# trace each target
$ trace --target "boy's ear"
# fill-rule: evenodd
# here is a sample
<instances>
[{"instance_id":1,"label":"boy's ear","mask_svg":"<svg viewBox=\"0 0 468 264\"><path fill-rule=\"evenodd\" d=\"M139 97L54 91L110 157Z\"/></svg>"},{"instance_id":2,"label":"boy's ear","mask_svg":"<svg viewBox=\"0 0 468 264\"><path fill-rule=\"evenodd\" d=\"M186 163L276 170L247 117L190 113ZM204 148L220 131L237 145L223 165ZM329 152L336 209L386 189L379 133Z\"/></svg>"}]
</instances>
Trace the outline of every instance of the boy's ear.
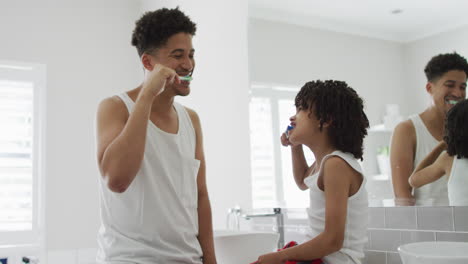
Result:
<instances>
[{"instance_id":1,"label":"boy's ear","mask_svg":"<svg viewBox=\"0 0 468 264\"><path fill-rule=\"evenodd\" d=\"M327 120L329 121L324 122L322 126L322 127L327 128L330 126L331 126L332 122L332 120Z\"/></svg>"}]
</instances>

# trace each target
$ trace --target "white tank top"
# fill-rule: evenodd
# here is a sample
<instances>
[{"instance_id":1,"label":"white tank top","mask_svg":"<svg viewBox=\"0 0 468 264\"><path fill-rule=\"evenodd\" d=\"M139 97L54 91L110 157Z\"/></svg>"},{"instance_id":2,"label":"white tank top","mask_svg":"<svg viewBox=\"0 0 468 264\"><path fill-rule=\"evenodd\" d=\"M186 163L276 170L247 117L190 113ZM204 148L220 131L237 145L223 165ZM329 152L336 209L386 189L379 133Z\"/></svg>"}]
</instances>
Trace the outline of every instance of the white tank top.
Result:
<instances>
[{"instance_id":1,"label":"white tank top","mask_svg":"<svg viewBox=\"0 0 468 264\"><path fill-rule=\"evenodd\" d=\"M448 206L447 176L445 175L436 181L418 188L413 189L413 194L416 200L416 205L427 206ZM440 143L432 136L423 122L419 115L414 115L409 117L415 127L416 137L416 150L414 158L414 165L413 170L417 167L420 162Z\"/></svg>"},{"instance_id":2,"label":"white tank top","mask_svg":"<svg viewBox=\"0 0 468 264\"><path fill-rule=\"evenodd\" d=\"M453 160L450 176L448 182L448 186L449 206L468 206L468 159L466 158L459 159L455 156Z\"/></svg>"},{"instance_id":3,"label":"white tank top","mask_svg":"<svg viewBox=\"0 0 468 264\"><path fill-rule=\"evenodd\" d=\"M164 264L168 263L181 264L201 264L202 251L198 240L197 183L196 179L200 163L195 157L196 135L189 115L181 104L173 103L178 117L179 129L177 134L171 134L161 130L150 121L147 127L147 136L143 161L135 178L126 191L122 193L115 193L109 190L104 181L100 176L100 211L102 223L98 235L98 247L97 262L101 264L125 264L129 263L148 264ZM126 93L119 95L131 114L134 105L132 99Z\"/></svg>"},{"instance_id":4,"label":"white tank top","mask_svg":"<svg viewBox=\"0 0 468 264\"><path fill-rule=\"evenodd\" d=\"M368 220L368 194L365 188L366 180L363 175L363 181L358 191L348 199L345 234L343 246L340 250L322 258L326 264L360 264L361 260L364 256L364 248L368 240L367 236ZM304 183L309 187L310 197L310 206L308 210L309 225L310 231L308 235L310 239L315 237L324 231L325 223L325 197L324 193L318 186L318 179L320 174L322 174L325 162L329 157L337 156L347 162L351 167L362 175L362 170L360 165L356 159L349 153L344 153L340 151L334 151L324 157L320 166L320 171L304 179Z\"/></svg>"}]
</instances>

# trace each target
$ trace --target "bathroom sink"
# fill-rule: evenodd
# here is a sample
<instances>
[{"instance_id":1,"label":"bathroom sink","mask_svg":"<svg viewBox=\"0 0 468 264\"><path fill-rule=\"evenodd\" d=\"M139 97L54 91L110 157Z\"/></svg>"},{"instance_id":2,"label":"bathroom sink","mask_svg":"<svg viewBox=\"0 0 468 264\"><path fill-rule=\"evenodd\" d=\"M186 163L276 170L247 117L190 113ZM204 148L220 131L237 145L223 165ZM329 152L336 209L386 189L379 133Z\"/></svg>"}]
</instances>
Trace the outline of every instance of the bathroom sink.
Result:
<instances>
[{"instance_id":1,"label":"bathroom sink","mask_svg":"<svg viewBox=\"0 0 468 264\"><path fill-rule=\"evenodd\" d=\"M218 263L227 264L248 264L257 260L260 255L271 252L276 251L279 235L278 233L269 232L245 231L218 230L214 232L214 241L216 254Z\"/></svg>"},{"instance_id":2,"label":"bathroom sink","mask_svg":"<svg viewBox=\"0 0 468 264\"><path fill-rule=\"evenodd\" d=\"M462 242L419 242L417 243L412 243L403 245L398 248L403 264L448 264L446 263L455 264L468 264L468 243Z\"/></svg>"}]
</instances>

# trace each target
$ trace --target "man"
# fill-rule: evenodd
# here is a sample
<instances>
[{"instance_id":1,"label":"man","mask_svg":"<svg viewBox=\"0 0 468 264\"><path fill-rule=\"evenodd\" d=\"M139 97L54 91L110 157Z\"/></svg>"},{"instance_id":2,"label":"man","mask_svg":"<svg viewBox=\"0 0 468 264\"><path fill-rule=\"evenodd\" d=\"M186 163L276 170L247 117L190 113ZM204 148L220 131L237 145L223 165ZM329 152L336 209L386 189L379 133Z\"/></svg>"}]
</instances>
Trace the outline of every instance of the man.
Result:
<instances>
[{"instance_id":1,"label":"man","mask_svg":"<svg viewBox=\"0 0 468 264\"><path fill-rule=\"evenodd\" d=\"M137 49L145 74L144 82L136 88L120 95L105 99L100 103L97 115L97 145L98 161L101 174L100 183L101 213L102 224L98 237L99 248L97 257L98 263L137 263L141 264L190 263L216 263L213 242L211 212L205 177L205 164L200 121L195 111L182 106L173 100L175 96L187 96L190 92L190 81L181 77L191 76L195 65L192 38L195 34L196 26L180 9L162 9L145 13L136 23L131 42Z\"/></svg>"},{"instance_id":2,"label":"man","mask_svg":"<svg viewBox=\"0 0 468 264\"><path fill-rule=\"evenodd\" d=\"M408 120L401 122L395 129L392 139L390 161L391 159L392 178L396 205L448 205L447 182L447 177L443 177L435 182L414 190L413 191L408 181L409 177L415 168L438 144L443 138L446 114L453 104L465 98L466 94L466 84L468 72L468 64L465 58L456 53L450 53L448 54L441 54L434 57L429 61L424 70L427 78L426 91L430 94L432 101L430 107L418 115L411 116Z\"/></svg>"}]
</instances>

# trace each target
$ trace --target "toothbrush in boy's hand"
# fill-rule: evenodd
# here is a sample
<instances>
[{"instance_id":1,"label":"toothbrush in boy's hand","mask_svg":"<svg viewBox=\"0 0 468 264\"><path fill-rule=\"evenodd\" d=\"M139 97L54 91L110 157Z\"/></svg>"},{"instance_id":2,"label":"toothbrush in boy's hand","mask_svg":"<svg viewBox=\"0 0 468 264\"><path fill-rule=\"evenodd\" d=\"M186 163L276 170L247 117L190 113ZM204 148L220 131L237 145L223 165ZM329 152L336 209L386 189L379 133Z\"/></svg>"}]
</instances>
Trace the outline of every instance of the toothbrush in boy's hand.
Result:
<instances>
[{"instance_id":1,"label":"toothbrush in boy's hand","mask_svg":"<svg viewBox=\"0 0 468 264\"><path fill-rule=\"evenodd\" d=\"M294 127L290 125L289 124L285 132L286 138L289 139L289 131L293 129L294 129Z\"/></svg>"}]
</instances>

